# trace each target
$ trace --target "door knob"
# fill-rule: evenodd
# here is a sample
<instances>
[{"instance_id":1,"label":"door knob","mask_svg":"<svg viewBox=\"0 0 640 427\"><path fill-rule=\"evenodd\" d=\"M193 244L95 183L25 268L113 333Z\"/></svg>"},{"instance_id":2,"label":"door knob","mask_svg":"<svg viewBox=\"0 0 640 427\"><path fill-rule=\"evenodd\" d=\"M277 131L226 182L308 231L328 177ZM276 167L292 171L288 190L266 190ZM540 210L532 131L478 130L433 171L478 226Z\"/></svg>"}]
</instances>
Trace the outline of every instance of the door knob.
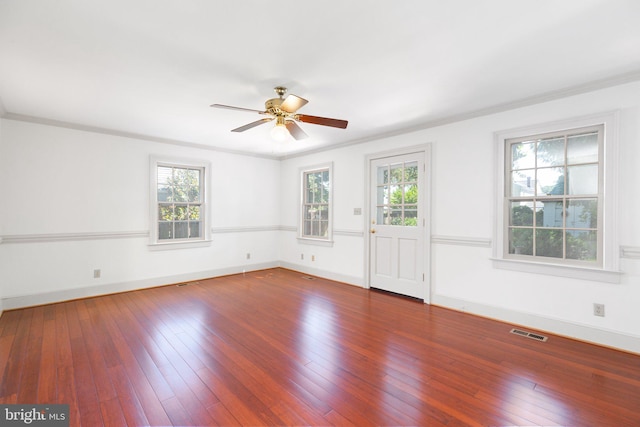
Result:
<instances>
[{"instance_id":1,"label":"door knob","mask_svg":"<svg viewBox=\"0 0 640 427\"><path fill-rule=\"evenodd\" d=\"M370 232L371 234L375 234L376 232L376 230L375 229L371 229Z\"/></svg>"}]
</instances>

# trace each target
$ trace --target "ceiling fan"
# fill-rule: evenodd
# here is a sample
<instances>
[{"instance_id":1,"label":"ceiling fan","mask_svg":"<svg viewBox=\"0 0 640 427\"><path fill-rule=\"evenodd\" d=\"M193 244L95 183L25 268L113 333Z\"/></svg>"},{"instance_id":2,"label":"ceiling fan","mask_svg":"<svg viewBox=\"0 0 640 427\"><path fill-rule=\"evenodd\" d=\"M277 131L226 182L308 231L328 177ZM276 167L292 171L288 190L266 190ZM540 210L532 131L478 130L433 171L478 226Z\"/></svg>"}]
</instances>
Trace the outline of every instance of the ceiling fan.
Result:
<instances>
[{"instance_id":1,"label":"ceiling fan","mask_svg":"<svg viewBox=\"0 0 640 427\"><path fill-rule=\"evenodd\" d=\"M269 116L237 128L230 130L233 132L243 132L256 126L276 120L276 124L271 133L272 137L277 140L284 140L290 134L296 141L309 137L296 122L302 122L344 129L347 127L349 121L322 117L300 114L296 111L309 102L307 100L290 93L286 98L282 98L287 91L286 87L278 86L273 89L279 97L268 99L265 103L265 110L260 110L250 109L219 104L212 104L211 107L253 112L263 115Z\"/></svg>"}]
</instances>

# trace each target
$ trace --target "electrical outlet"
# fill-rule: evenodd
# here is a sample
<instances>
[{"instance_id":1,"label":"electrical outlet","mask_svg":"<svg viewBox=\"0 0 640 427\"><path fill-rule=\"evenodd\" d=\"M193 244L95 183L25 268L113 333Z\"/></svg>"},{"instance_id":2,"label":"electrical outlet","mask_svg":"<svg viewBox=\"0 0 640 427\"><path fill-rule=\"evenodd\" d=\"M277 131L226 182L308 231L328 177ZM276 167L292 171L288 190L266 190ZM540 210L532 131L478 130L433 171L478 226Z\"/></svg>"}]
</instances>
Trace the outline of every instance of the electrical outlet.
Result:
<instances>
[{"instance_id":1,"label":"electrical outlet","mask_svg":"<svg viewBox=\"0 0 640 427\"><path fill-rule=\"evenodd\" d=\"M312 262L315 261L315 255L313 255L312 254L311 259Z\"/></svg>"},{"instance_id":2,"label":"electrical outlet","mask_svg":"<svg viewBox=\"0 0 640 427\"><path fill-rule=\"evenodd\" d=\"M93 276L95 278L100 278L101 276L101 270L99 269L94 269Z\"/></svg>"},{"instance_id":3,"label":"electrical outlet","mask_svg":"<svg viewBox=\"0 0 640 427\"><path fill-rule=\"evenodd\" d=\"M604 304L594 303L593 306L593 312L594 316L604 317L605 315L605 306Z\"/></svg>"},{"instance_id":4,"label":"electrical outlet","mask_svg":"<svg viewBox=\"0 0 640 427\"><path fill-rule=\"evenodd\" d=\"M251 257L251 254L249 253L246 254L246 258L248 261Z\"/></svg>"},{"instance_id":5,"label":"electrical outlet","mask_svg":"<svg viewBox=\"0 0 640 427\"><path fill-rule=\"evenodd\" d=\"M304 255L305 254L301 253L300 258L302 260L304 260Z\"/></svg>"}]
</instances>

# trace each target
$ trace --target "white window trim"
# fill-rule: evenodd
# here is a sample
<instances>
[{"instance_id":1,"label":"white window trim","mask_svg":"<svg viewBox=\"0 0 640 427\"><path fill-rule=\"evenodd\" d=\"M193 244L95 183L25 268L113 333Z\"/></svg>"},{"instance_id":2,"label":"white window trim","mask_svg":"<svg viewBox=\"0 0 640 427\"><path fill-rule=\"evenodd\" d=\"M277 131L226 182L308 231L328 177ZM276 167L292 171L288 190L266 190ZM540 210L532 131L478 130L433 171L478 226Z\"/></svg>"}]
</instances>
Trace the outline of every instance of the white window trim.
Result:
<instances>
[{"instance_id":1,"label":"white window trim","mask_svg":"<svg viewBox=\"0 0 640 427\"><path fill-rule=\"evenodd\" d=\"M209 177L211 169L211 163L202 160L171 157L158 156L150 155L149 176L150 189L149 218L150 230L149 234L150 238L148 246L150 250L165 250L203 247L210 246L211 242L211 230L209 200L211 200L210 193L210 181ZM201 168L203 172L202 180L204 184L204 191L201 209L203 237L199 239L187 240L158 241L158 227L157 172L158 166L166 166L190 168Z\"/></svg>"},{"instance_id":2,"label":"white window trim","mask_svg":"<svg viewBox=\"0 0 640 427\"><path fill-rule=\"evenodd\" d=\"M298 234L297 238L299 243L321 246L333 246L333 202L334 184L333 161L325 163L299 168L299 183L300 187L298 203ZM328 205L329 211L328 222L328 229L327 238L318 238L303 236L304 224L304 217L302 211L304 200L304 174L329 169L329 198Z\"/></svg>"},{"instance_id":3,"label":"white window trim","mask_svg":"<svg viewBox=\"0 0 640 427\"><path fill-rule=\"evenodd\" d=\"M618 232L615 219L617 215L617 193L618 133L619 111L610 112L507 130L494 133L495 164L494 227L493 264L495 268L565 277L614 283L620 283L618 239ZM505 243L505 223L507 219L504 207L505 190L505 145L507 140L524 136L541 134L596 125L604 125L604 157L603 161L604 171L604 198L602 228L604 238L602 250L603 263L601 268L597 268L574 265L519 260L506 258L507 250Z\"/></svg>"}]
</instances>

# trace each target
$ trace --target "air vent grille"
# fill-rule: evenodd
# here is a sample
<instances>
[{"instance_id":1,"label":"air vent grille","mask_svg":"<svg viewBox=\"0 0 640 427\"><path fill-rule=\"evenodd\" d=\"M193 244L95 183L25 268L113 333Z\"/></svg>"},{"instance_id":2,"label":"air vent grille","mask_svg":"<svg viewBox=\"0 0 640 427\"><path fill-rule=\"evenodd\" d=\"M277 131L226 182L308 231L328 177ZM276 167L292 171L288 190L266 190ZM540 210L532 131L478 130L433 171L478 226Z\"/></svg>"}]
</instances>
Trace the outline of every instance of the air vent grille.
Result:
<instances>
[{"instance_id":1,"label":"air vent grille","mask_svg":"<svg viewBox=\"0 0 640 427\"><path fill-rule=\"evenodd\" d=\"M526 337L537 341L546 342L548 338L548 337L517 329L513 328L510 332L510 333Z\"/></svg>"},{"instance_id":2,"label":"air vent grille","mask_svg":"<svg viewBox=\"0 0 640 427\"><path fill-rule=\"evenodd\" d=\"M303 276L300 278L307 280L315 280L315 278L310 276Z\"/></svg>"}]
</instances>

